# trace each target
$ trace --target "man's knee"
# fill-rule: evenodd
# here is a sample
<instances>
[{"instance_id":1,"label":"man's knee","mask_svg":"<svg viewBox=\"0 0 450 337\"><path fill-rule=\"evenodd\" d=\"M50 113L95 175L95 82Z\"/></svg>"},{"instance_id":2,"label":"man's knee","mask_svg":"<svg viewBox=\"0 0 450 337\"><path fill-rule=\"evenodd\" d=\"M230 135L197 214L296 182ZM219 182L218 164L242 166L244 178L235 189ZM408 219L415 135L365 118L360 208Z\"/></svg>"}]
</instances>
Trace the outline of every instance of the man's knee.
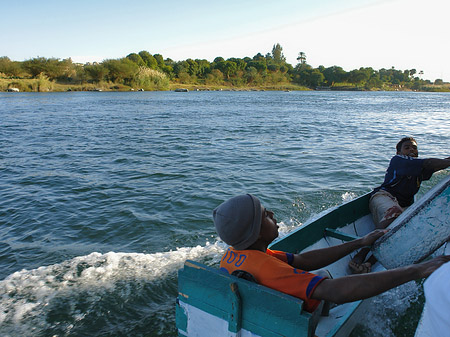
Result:
<instances>
[{"instance_id":1,"label":"man's knee","mask_svg":"<svg viewBox=\"0 0 450 337\"><path fill-rule=\"evenodd\" d=\"M387 210L383 219L381 220L385 220L393 218L397 218L403 211L403 209L399 206L395 206L397 205L393 206Z\"/></svg>"},{"instance_id":2,"label":"man's knee","mask_svg":"<svg viewBox=\"0 0 450 337\"><path fill-rule=\"evenodd\" d=\"M399 206L392 206L386 211L384 216L379 222L377 226L377 228L381 228L382 229L388 227L399 215L403 213L403 209Z\"/></svg>"}]
</instances>

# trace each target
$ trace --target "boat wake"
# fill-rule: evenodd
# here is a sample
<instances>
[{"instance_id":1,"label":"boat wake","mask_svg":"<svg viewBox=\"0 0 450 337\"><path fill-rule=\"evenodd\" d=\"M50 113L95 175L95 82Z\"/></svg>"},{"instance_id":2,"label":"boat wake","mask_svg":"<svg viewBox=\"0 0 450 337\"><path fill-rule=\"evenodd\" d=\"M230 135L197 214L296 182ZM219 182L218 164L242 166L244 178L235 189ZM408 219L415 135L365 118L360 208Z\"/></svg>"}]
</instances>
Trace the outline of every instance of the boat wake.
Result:
<instances>
[{"instance_id":1,"label":"boat wake","mask_svg":"<svg viewBox=\"0 0 450 337\"><path fill-rule=\"evenodd\" d=\"M15 272L0 282L0 335L28 335L45 331L49 329L54 332L55 328L66 334L88 315L102 307L101 311L117 310L114 305L122 306L133 299L139 302L139 295L143 296L149 305L168 298L176 298L176 282L172 282L176 277L176 271L181 268L186 259L200 260L212 264L216 263L225 249L224 244L218 241L213 244L208 243L204 246L178 248L173 251L149 254L109 252L105 254L93 253L56 264L35 269ZM169 283L175 283L172 287L166 288ZM155 310L162 310L161 306L157 305ZM59 328L55 325L64 325Z\"/></svg>"},{"instance_id":2,"label":"boat wake","mask_svg":"<svg viewBox=\"0 0 450 337\"><path fill-rule=\"evenodd\" d=\"M410 336L410 332L415 330L419 319L423 302L423 295L422 284L412 281L396 288L392 289L373 298L367 311L364 321L357 325L351 335L353 337L364 337L368 336L379 337L391 337Z\"/></svg>"},{"instance_id":3,"label":"boat wake","mask_svg":"<svg viewBox=\"0 0 450 337\"><path fill-rule=\"evenodd\" d=\"M184 247L166 252L159 252L150 254L109 252L104 254L95 252L85 256L80 256L55 265L44 266L31 270L21 270L10 275L0 282L0 335L5 336L21 335L26 336L41 334L58 334L67 335L76 334L88 330L87 322L98 322L99 317L109 326L121 321L129 327L133 325L123 312L141 311L138 315L149 317L153 317L152 331L167 331L167 325L174 324L173 309L177 291L177 273L187 259L198 261L213 266L218 264L228 245L217 239L214 243L206 242L205 246ZM280 224L280 235L284 235L293 225ZM137 317L133 317L136 321L136 325L142 324ZM125 333L133 333L129 329Z\"/></svg>"}]
</instances>

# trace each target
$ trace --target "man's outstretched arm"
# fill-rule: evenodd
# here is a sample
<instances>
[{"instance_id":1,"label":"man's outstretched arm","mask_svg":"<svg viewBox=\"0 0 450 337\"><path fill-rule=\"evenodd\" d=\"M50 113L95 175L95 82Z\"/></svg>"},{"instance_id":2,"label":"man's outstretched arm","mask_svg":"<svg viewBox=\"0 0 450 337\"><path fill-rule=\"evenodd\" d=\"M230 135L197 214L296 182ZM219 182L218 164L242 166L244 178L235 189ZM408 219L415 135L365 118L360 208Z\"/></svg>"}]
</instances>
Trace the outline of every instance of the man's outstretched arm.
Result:
<instances>
[{"instance_id":1,"label":"man's outstretched arm","mask_svg":"<svg viewBox=\"0 0 450 337\"><path fill-rule=\"evenodd\" d=\"M386 230L375 230L361 238L342 244L321 249L312 250L301 254L295 254L292 266L296 268L308 271L324 268L334 262L346 256L356 250L366 246L370 246L379 238L386 233Z\"/></svg>"},{"instance_id":2,"label":"man's outstretched arm","mask_svg":"<svg viewBox=\"0 0 450 337\"><path fill-rule=\"evenodd\" d=\"M445 263L450 262L450 255L445 256L440 256L429 261L408 266L380 272L365 274L347 276L335 279L326 279L317 286L312 295L312 299L325 300L339 304L368 298L379 294L400 285L410 281L427 277L435 270Z\"/></svg>"},{"instance_id":3,"label":"man's outstretched arm","mask_svg":"<svg viewBox=\"0 0 450 337\"><path fill-rule=\"evenodd\" d=\"M423 167L428 170L430 170L434 172L450 167L450 157L448 157L444 159L431 158L425 159L423 163Z\"/></svg>"}]
</instances>

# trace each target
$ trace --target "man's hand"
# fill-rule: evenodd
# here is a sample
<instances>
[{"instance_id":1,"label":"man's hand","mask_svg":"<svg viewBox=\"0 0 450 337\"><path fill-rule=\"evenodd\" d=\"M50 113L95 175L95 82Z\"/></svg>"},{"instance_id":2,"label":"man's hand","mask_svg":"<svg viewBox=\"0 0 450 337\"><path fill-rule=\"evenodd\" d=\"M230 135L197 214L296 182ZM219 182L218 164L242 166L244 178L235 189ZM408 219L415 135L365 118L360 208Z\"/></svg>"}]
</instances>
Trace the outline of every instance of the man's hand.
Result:
<instances>
[{"instance_id":1,"label":"man's hand","mask_svg":"<svg viewBox=\"0 0 450 337\"><path fill-rule=\"evenodd\" d=\"M368 234L361 238L361 243L362 247L366 246L370 246L378 239L385 234L388 230L384 229L378 229L368 233Z\"/></svg>"},{"instance_id":2,"label":"man's hand","mask_svg":"<svg viewBox=\"0 0 450 337\"><path fill-rule=\"evenodd\" d=\"M437 269L444 264L450 262L450 255L442 255L428 261L418 264L415 266L419 269L420 277L422 278L427 277Z\"/></svg>"}]
</instances>

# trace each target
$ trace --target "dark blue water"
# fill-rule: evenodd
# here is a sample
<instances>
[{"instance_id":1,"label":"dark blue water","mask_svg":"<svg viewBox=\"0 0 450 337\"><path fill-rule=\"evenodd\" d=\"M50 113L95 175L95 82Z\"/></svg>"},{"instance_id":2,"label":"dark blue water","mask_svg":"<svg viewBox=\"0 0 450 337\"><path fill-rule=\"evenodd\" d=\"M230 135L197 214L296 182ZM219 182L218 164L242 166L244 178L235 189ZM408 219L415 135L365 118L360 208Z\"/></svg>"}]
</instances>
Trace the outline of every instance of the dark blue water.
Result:
<instances>
[{"instance_id":1,"label":"dark blue water","mask_svg":"<svg viewBox=\"0 0 450 337\"><path fill-rule=\"evenodd\" d=\"M347 199L364 193L381 183L390 157L394 154L396 142L404 135L413 135L418 140L420 156L444 158L450 155L450 95L445 93L365 92L170 92L90 93L73 92L69 93L0 93L0 336L176 336L174 310L177 284L176 273L187 257L215 265L225 246L216 237L210 211L225 199L244 192L253 193L276 212L284 233L300 225L312 216ZM393 335L390 326L384 325L383 335ZM447 171L436 175L431 184Z\"/></svg>"}]
</instances>

